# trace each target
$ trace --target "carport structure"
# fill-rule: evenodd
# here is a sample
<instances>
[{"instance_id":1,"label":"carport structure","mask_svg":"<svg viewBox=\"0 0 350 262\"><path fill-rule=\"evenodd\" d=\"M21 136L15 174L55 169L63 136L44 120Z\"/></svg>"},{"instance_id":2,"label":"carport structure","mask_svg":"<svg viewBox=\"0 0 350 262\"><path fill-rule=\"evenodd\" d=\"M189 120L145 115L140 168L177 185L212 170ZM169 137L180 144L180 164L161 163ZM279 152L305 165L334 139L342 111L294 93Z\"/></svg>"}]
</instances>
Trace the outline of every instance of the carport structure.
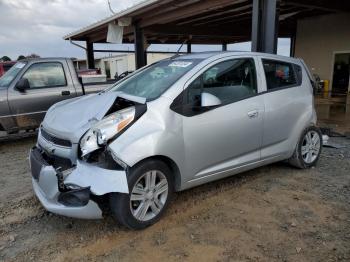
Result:
<instances>
[{"instance_id":1,"label":"carport structure","mask_svg":"<svg viewBox=\"0 0 350 262\"><path fill-rule=\"evenodd\" d=\"M227 44L248 41L252 41L252 51L276 53L278 37L284 37L291 38L291 55L294 55L297 26L297 21L301 19L335 13L350 12L350 1L335 0L216 0L148 0L122 12L118 13L89 26L65 36L64 40L71 40L86 41L86 47L87 59L89 68L94 68L94 52L102 51L93 49L93 43L107 43L108 24L117 23L121 19L129 19L132 24L123 28L123 43L134 43L135 51L136 67L140 68L146 64L146 50L149 44L178 44L187 43L187 52L191 52L191 44L221 44L223 50L227 50ZM108 50L108 52L118 52L122 50Z\"/></svg>"}]
</instances>

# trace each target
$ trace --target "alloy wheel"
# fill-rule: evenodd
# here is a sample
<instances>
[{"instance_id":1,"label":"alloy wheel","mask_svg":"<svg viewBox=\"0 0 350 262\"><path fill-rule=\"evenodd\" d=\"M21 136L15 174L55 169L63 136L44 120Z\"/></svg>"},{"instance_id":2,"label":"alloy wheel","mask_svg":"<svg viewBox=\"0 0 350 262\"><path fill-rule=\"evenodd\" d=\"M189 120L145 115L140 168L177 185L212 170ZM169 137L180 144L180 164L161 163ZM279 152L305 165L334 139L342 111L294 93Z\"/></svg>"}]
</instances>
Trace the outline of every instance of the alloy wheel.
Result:
<instances>
[{"instance_id":1,"label":"alloy wheel","mask_svg":"<svg viewBox=\"0 0 350 262\"><path fill-rule=\"evenodd\" d=\"M147 221L152 219L160 213L164 206L167 200L169 187L168 182L165 175L161 171L157 170L153 170L147 172L141 176L135 184L131 192L130 199L130 208L131 212L136 219L140 221Z\"/></svg>"},{"instance_id":2,"label":"alloy wheel","mask_svg":"<svg viewBox=\"0 0 350 262\"><path fill-rule=\"evenodd\" d=\"M321 140L319 133L313 130L309 130L304 137L301 148L301 154L303 159L305 163L310 164L315 161L318 156L320 152Z\"/></svg>"}]
</instances>

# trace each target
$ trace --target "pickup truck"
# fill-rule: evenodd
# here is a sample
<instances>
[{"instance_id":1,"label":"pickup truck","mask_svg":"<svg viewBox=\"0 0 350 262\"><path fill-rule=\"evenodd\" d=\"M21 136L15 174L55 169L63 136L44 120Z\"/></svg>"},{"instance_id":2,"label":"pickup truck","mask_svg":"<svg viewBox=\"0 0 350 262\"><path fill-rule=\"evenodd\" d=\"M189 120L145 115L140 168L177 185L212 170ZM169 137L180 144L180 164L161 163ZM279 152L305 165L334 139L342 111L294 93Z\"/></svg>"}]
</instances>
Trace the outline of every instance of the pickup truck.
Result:
<instances>
[{"instance_id":1,"label":"pickup truck","mask_svg":"<svg viewBox=\"0 0 350 262\"><path fill-rule=\"evenodd\" d=\"M101 83L91 83L83 86L81 80L77 75L73 63L70 58L40 58L34 59L22 60L18 62L0 78L0 131L5 131L8 133L15 133L21 130L29 130L37 128L42 121L47 110L54 104L60 101L90 93L95 93L103 90L110 86L111 82Z\"/></svg>"}]
</instances>

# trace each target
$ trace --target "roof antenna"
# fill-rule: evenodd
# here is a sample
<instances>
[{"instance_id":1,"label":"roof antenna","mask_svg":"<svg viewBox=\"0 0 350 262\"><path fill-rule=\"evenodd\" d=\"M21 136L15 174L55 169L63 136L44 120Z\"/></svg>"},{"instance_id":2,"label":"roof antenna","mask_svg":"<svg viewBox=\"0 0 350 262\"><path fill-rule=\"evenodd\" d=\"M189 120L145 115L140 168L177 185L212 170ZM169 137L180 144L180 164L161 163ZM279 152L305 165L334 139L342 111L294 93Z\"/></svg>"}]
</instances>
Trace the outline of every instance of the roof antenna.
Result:
<instances>
[{"instance_id":1,"label":"roof antenna","mask_svg":"<svg viewBox=\"0 0 350 262\"><path fill-rule=\"evenodd\" d=\"M180 51L183 46L188 40L186 40L188 39L184 40L182 44L180 46L176 53L178 55Z\"/></svg>"},{"instance_id":2,"label":"roof antenna","mask_svg":"<svg viewBox=\"0 0 350 262\"><path fill-rule=\"evenodd\" d=\"M115 13L112 8L111 5L110 0L107 0L110 12L113 14L115 14Z\"/></svg>"},{"instance_id":3,"label":"roof antenna","mask_svg":"<svg viewBox=\"0 0 350 262\"><path fill-rule=\"evenodd\" d=\"M189 40L187 39L185 39L178 49L176 53L177 54L175 54L169 59L173 59L179 56L179 53L184 44Z\"/></svg>"}]
</instances>

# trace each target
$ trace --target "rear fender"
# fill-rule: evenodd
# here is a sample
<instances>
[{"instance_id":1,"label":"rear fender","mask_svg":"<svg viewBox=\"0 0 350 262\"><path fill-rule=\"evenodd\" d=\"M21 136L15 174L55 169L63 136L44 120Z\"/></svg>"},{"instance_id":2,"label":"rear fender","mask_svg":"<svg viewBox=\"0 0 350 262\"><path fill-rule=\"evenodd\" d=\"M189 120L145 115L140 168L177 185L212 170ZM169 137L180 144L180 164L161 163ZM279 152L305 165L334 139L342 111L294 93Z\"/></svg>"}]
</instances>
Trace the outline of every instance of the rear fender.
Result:
<instances>
[{"instance_id":1,"label":"rear fender","mask_svg":"<svg viewBox=\"0 0 350 262\"><path fill-rule=\"evenodd\" d=\"M288 157L291 157L293 154L296 146L298 142L303 131L310 126L315 126L316 124L317 116L316 118L316 113L313 107L313 105L310 105L310 109L305 111L300 117L294 127L291 133L291 136L289 140L291 151L288 152Z\"/></svg>"}]
</instances>

